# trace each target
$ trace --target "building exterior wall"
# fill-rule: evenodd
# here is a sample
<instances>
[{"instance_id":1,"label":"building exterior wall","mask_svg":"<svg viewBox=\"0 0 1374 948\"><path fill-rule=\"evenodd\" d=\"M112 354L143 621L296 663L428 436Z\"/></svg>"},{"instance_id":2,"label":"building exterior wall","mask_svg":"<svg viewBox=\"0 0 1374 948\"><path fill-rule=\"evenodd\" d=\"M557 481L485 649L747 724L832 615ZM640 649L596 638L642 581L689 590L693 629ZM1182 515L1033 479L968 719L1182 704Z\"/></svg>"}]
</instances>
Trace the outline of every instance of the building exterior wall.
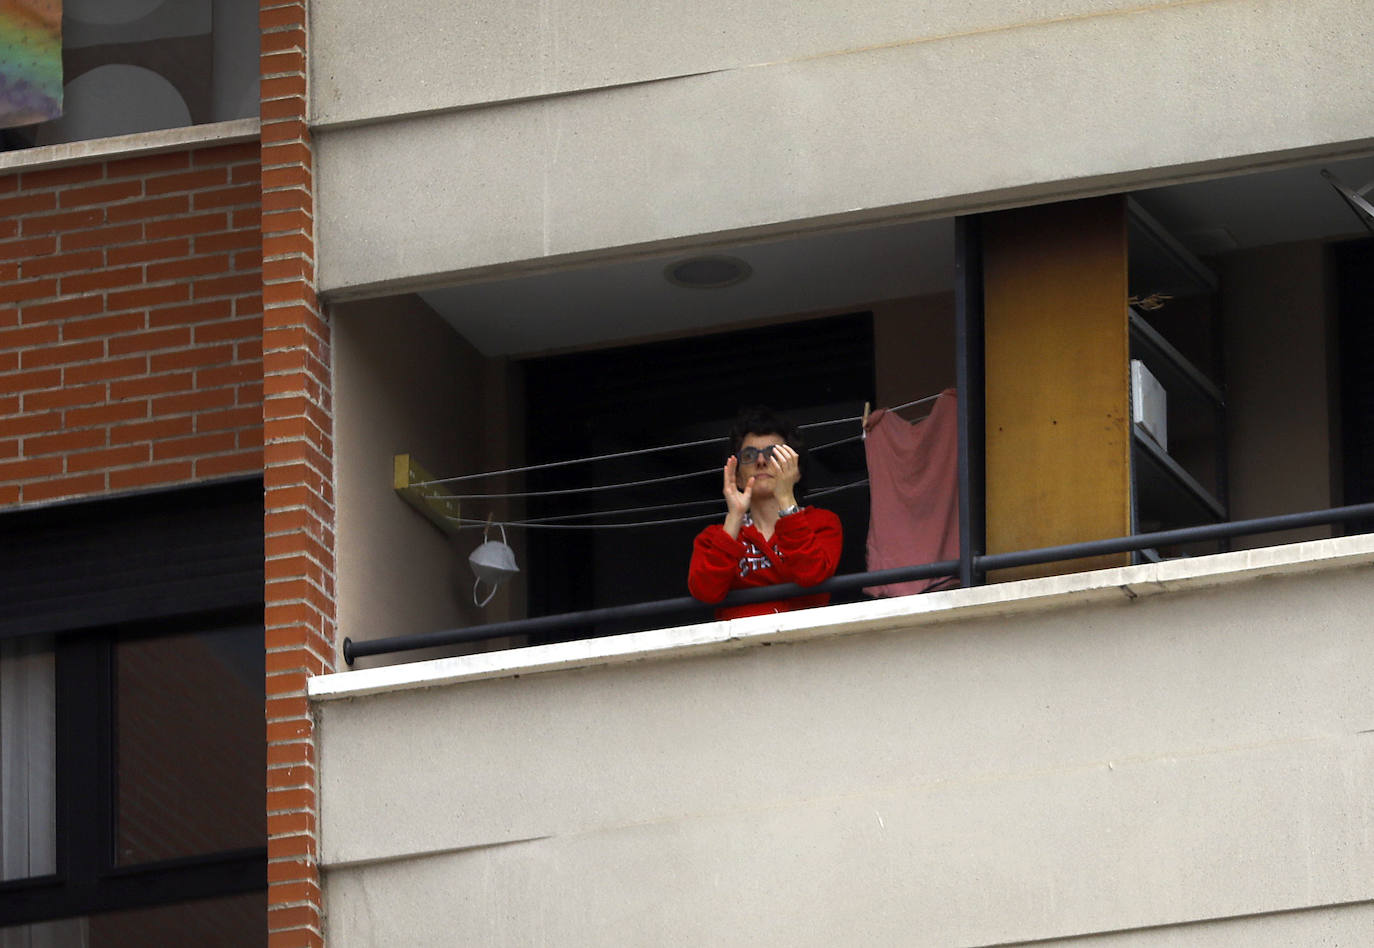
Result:
<instances>
[{"instance_id":1,"label":"building exterior wall","mask_svg":"<svg viewBox=\"0 0 1374 948\"><path fill-rule=\"evenodd\" d=\"M1365 830L1371 782L1371 637L1367 631L1374 543L1364 537L970 589L627 637L317 679L325 882L331 946L421 943L440 931L457 944L1005 944L1086 937L1093 944L1195 944L1358 943L1374 904L1374 849Z\"/></svg>"},{"instance_id":2,"label":"building exterior wall","mask_svg":"<svg viewBox=\"0 0 1374 948\"><path fill-rule=\"evenodd\" d=\"M192 147L127 158L116 157L0 174L0 444L0 505L25 504L182 483L261 470L261 254L258 144L250 141Z\"/></svg>"},{"instance_id":3,"label":"building exterior wall","mask_svg":"<svg viewBox=\"0 0 1374 948\"><path fill-rule=\"evenodd\" d=\"M939 216L1103 192L1365 150L1374 135L1366 45L1357 31L1330 28L1364 13L1361 0L1209 0L1149 5L1082 0L1068 5L867 3L862 10L818 3L728 12L695 11L685 22L676 7L588 3L503 8L504 16L406 2L380 23L366 2L330 2L315 9L312 114L320 160L319 193L331 211L321 222L321 289L336 295L368 295L526 267L619 257L656 250L915 216ZM371 52L364 64L354 54L362 42Z\"/></svg>"}]
</instances>

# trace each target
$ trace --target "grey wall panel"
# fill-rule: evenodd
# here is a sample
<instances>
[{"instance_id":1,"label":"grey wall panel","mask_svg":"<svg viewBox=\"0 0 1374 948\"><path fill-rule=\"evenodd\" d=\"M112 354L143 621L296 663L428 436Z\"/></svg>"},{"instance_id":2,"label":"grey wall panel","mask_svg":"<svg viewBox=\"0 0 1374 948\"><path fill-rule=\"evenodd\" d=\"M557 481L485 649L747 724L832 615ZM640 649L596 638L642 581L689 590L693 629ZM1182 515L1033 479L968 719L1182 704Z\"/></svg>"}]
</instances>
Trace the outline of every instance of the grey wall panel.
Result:
<instances>
[{"instance_id":1,"label":"grey wall panel","mask_svg":"<svg viewBox=\"0 0 1374 948\"><path fill-rule=\"evenodd\" d=\"M1366 68L1368 48L1357 31L1337 27L1359 19L1359 0L1309 0L1291 4L1224 2L1169 5L1118 16L1061 19L1032 28L972 33L930 43L900 45L557 97L316 132L321 288L338 298L437 285L454 278L664 248L731 240L898 217L930 215L1177 179L1309 157L1368 150L1374 137L1374 74Z\"/></svg>"},{"instance_id":2,"label":"grey wall panel","mask_svg":"<svg viewBox=\"0 0 1374 948\"><path fill-rule=\"evenodd\" d=\"M689 4L659 0L512 0L496 7L482 4L437 4L423 0L400 0L386 4L384 15L364 0L330 0L311 4L311 118L316 125L363 122L428 111L444 110L833 55L881 46L932 43L972 34L1041 29L1065 20L1118 16L1139 6L1138 0L941 0L919 4L882 0L838 4L825 0L762 0L744 5L733 0L696 0ZM1196 1L1173 0L1172 6Z\"/></svg>"},{"instance_id":3,"label":"grey wall panel","mask_svg":"<svg viewBox=\"0 0 1374 948\"><path fill-rule=\"evenodd\" d=\"M456 895L441 917L472 944L538 943L538 932L561 944L836 944L847 931L872 944L987 944L1183 923L1368 900L1374 897L1374 848L1366 822L1374 784L1374 642L1366 618L1374 603L1369 566L1114 602L1098 602L1016 617L974 619L691 658L486 681L319 704L322 849L332 928L343 944L408 940L409 900L440 889Z\"/></svg>"}]
</instances>

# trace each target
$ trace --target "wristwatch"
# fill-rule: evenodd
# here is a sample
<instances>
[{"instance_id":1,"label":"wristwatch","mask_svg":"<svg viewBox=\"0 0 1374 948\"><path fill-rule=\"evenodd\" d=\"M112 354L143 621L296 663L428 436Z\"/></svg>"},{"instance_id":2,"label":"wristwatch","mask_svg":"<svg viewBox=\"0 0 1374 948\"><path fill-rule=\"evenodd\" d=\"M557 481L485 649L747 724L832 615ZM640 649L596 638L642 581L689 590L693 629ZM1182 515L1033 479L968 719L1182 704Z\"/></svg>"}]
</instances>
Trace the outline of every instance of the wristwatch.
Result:
<instances>
[{"instance_id":1,"label":"wristwatch","mask_svg":"<svg viewBox=\"0 0 1374 948\"><path fill-rule=\"evenodd\" d=\"M796 502L792 505L779 511L779 518L787 517L800 511L800 506Z\"/></svg>"}]
</instances>

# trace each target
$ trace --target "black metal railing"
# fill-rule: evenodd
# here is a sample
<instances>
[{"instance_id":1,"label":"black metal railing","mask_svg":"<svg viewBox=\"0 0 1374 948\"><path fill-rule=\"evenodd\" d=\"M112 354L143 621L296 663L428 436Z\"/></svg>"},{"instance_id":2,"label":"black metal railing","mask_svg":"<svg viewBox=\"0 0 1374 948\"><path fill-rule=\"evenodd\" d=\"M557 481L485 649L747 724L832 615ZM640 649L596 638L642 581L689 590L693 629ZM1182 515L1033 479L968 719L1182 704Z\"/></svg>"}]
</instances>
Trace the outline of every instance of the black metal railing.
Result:
<instances>
[{"instance_id":1,"label":"black metal railing","mask_svg":"<svg viewBox=\"0 0 1374 948\"><path fill-rule=\"evenodd\" d=\"M721 603L709 606L693 598L685 597L487 624L479 626L355 642L345 637L343 645L344 660L350 665L360 657L485 640L500 637L548 632L604 621L651 618L691 609L707 614L718 606L742 605L816 593L848 592L868 586L960 575L964 559L838 576L810 588L788 583L733 592ZM1167 546L1329 524L1374 517L1374 502L1349 506L1183 528L999 554L969 556L973 572L981 575L987 571Z\"/></svg>"}]
</instances>

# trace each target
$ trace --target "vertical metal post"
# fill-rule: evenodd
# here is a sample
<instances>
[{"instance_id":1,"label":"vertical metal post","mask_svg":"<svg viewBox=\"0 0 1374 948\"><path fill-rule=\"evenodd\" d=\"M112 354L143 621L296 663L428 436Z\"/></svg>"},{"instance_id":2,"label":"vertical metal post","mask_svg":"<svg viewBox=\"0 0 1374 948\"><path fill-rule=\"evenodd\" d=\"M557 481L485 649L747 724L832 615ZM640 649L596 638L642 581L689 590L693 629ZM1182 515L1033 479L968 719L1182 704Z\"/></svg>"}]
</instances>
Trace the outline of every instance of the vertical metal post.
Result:
<instances>
[{"instance_id":1,"label":"vertical metal post","mask_svg":"<svg viewBox=\"0 0 1374 948\"><path fill-rule=\"evenodd\" d=\"M958 393L958 468L960 555L960 584L965 587L982 584L983 572L975 567L976 559L985 552L984 459L984 346L982 256L980 218L975 215L955 218L956 378Z\"/></svg>"}]
</instances>

